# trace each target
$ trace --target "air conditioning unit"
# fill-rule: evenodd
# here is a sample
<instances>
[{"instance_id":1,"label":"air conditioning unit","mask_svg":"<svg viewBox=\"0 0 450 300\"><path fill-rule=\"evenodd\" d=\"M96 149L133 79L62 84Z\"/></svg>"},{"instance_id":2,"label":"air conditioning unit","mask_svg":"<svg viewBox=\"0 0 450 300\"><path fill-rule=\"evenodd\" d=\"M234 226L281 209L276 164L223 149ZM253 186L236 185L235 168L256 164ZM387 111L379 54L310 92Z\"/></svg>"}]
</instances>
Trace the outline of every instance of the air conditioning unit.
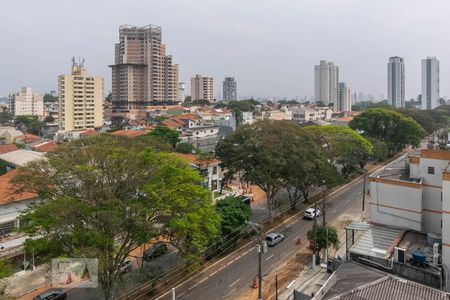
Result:
<instances>
[{"instance_id":1,"label":"air conditioning unit","mask_svg":"<svg viewBox=\"0 0 450 300\"><path fill-rule=\"evenodd\" d=\"M438 254L439 254L439 243L434 243L433 246L433 255Z\"/></svg>"},{"instance_id":2,"label":"air conditioning unit","mask_svg":"<svg viewBox=\"0 0 450 300\"><path fill-rule=\"evenodd\" d=\"M400 248L396 247L394 249L394 261L397 262L405 264L406 262L406 258L405 249Z\"/></svg>"},{"instance_id":3,"label":"air conditioning unit","mask_svg":"<svg viewBox=\"0 0 450 300\"><path fill-rule=\"evenodd\" d=\"M437 254L433 254L433 263L436 267L437 266L440 264L440 255L438 252Z\"/></svg>"}]
</instances>

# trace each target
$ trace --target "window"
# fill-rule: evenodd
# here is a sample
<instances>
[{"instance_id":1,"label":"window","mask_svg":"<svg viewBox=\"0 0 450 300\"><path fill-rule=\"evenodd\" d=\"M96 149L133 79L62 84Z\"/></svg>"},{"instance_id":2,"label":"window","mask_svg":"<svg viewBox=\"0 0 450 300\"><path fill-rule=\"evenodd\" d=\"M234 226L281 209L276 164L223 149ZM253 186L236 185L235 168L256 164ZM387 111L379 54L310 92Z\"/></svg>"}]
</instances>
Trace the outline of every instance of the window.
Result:
<instances>
[{"instance_id":1,"label":"window","mask_svg":"<svg viewBox=\"0 0 450 300\"><path fill-rule=\"evenodd\" d=\"M434 167L428 167L428 174L435 174L435 172Z\"/></svg>"},{"instance_id":2,"label":"window","mask_svg":"<svg viewBox=\"0 0 450 300\"><path fill-rule=\"evenodd\" d=\"M213 172L213 175L217 174L217 166L214 166L213 169L212 174Z\"/></svg>"}]
</instances>

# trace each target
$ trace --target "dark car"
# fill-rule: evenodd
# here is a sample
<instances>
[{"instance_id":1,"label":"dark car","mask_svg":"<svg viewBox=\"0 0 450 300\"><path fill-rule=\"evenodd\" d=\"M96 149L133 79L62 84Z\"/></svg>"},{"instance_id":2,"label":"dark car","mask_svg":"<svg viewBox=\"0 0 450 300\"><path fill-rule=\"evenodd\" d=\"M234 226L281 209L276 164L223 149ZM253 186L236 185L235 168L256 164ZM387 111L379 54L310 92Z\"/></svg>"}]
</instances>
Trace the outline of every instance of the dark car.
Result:
<instances>
[{"instance_id":1,"label":"dark car","mask_svg":"<svg viewBox=\"0 0 450 300\"><path fill-rule=\"evenodd\" d=\"M164 243L157 243L148 249L144 252L143 259L147 261L154 259L163 255L169 252L167 245Z\"/></svg>"},{"instance_id":2,"label":"dark car","mask_svg":"<svg viewBox=\"0 0 450 300\"><path fill-rule=\"evenodd\" d=\"M33 298L33 300L55 300L66 299L67 295L64 291L63 289L51 289L44 292Z\"/></svg>"}]
</instances>

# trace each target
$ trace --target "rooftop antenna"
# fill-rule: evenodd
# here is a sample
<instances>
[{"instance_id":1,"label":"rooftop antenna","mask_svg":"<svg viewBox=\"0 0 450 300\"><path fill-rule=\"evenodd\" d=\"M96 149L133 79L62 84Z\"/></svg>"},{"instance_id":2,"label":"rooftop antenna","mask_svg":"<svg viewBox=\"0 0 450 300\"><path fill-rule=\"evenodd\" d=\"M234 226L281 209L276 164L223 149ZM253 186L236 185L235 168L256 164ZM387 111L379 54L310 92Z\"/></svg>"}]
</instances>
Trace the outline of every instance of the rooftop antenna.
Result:
<instances>
[{"instance_id":1,"label":"rooftop antenna","mask_svg":"<svg viewBox=\"0 0 450 300\"><path fill-rule=\"evenodd\" d=\"M73 55L72 60L72 66L75 66L76 62L75 63L75 58Z\"/></svg>"},{"instance_id":2,"label":"rooftop antenna","mask_svg":"<svg viewBox=\"0 0 450 300\"><path fill-rule=\"evenodd\" d=\"M81 67L84 67L85 62L85 58L84 57L82 58Z\"/></svg>"}]
</instances>

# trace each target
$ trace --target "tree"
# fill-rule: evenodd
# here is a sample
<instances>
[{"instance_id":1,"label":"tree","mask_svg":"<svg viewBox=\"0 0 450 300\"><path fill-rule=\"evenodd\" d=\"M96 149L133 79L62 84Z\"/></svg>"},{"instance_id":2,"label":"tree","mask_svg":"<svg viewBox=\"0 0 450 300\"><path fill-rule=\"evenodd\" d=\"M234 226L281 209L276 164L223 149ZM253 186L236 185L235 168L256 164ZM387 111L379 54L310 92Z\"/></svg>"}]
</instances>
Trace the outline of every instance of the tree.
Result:
<instances>
[{"instance_id":1,"label":"tree","mask_svg":"<svg viewBox=\"0 0 450 300\"><path fill-rule=\"evenodd\" d=\"M208 191L201 187L202 178L187 163L169 154L155 152L149 149L141 151L142 145L135 146L128 140L104 134L67 143L47 155L47 160L33 161L26 168L19 169L15 182L24 189L36 192L42 201L22 215L23 224L20 229L36 239L32 246L35 250L47 244L53 254L77 257L96 257L99 263L99 281L107 300L114 298L114 289L119 278L120 267L131 251L152 239L164 238L178 248L181 254L188 262L192 262L203 253L210 242L217 234L220 220L211 203Z\"/></svg>"},{"instance_id":2,"label":"tree","mask_svg":"<svg viewBox=\"0 0 450 300\"><path fill-rule=\"evenodd\" d=\"M192 154L195 149L192 144L183 142L182 143L178 143L176 146L176 152L181 153L188 154Z\"/></svg>"},{"instance_id":3,"label":"tree","mask_svg":"<svg viewBox=\"0 0 450 300\"><path fill-rule=\"evenodd\" d=\"M372 145L372 148L373 156L376 160L380 162L385 161L389 154L389 150L388 147L385 142L379 140L375 138L368 138L368 139Z\"/></svg>"},{"instance_id":4,"label":"tree","mask_svg":"<svg viewBox=\"0 0 450 300\"><path fill-rule=\"evenodd\" d=\"M164 126L158 126L148 134L151 137L156 137L161 139L165 141L169 144L175 149L176 145L180 140L179 136L180 136L179 132L177 131Z\"/></svg>"},{"instance_id":5,"label":"tree","mask_svg":"<svg viewBox=\"0 0 450 300\"><path fill-rule=\"evenodd\" d=\"M228 108L232 110L236 118L237 124L239 126L242 122L242 112L253 112L258 102L252 99L244 99L246 100L235 101L237 100L230 101L227 106Z\"/></svg>"},{"instance_id":6,"label":"tree","mask_svg":"<svg viewBox=\"0 0 450 300\"><path fill-rule=\"evenodd\" d=\"M58 98L53 96L53 95L46 93L43 98L44 103L51 102L57 102L58 100Z\"/></svg>"},{"instance_id":7,"label":"tree","mask_svg":"<svg viewBox=\"0 0 450 300\"><path fill-rule=\"evenodd\" d=\"M47 116L44 120L45 123L51 123L55 121L54 117L49 115L50 116Z\"/></svg>"},{"instance_id":8,"label":"tree","mask_svg":"<svg viewBox=\"0 0 450 300\"><path fill-rule=\"evenodd\" d=\"M112 117L111 118L111 131L115 131L124 129L128 122L129 121L125 118L121 116L114 116Z\"/></svg>"},{"instance_id":9,"label":"tree","mask_svg":"<svg viewBox=\"0 0 450 300\"><path fill-rule=\"evenodd\" d=\"M29 115L31 116L17 116L15 120L15 125L19 127L21 130L31 134L38 135L41 133L45 126L45 123L39 120L37 116L33 116Z\"/></svg>"},{"instance_id":10,"label":"tree","mask_svg":"<svg viewBox=\"0 0 450 300\"><path fill-rule=\"evenodd\" d=\"M13 273L13 268L12 264L10 260L0 260L0 279L11 276ZM0 294L1 296L1 292Z\"/></svg>"},{"instance_id":11,"label":"tree","mask_svg":"<svg viewBox=\"0 0 450 300\"><path fill-rule=\"evenodd\" d=\"M249 221L251 216L251 210L249 206L240 200L234 197L227 197L222 200L218 200L216 204L216 210L221 217L220 230L222 238L230 237L230 235L234 235L240 232L247 227L246 221Z\"/></svg>"},{"instance_id":12,"label":"tree","mask_svg":"<svg viewBox=\"0 0 450 300\"><path fill-rule=\"evenodd\" d=\"M305 127L305 130L315 137L317 144L323 149L325 154L333 166L342 165L342 173L346 178L354 171L358 170L363 167L370 155L372 155L372 146L368 140L367 140L354 130L344 126L311 126Z\"/></svg>"},{"instance_id":13,"label":"tree","mask_svg":"<svg viewBox=\"0 0 450 300\"><path fill-rule=\"evenodd\" d=\"M0 125L2 125L12 120L13 118L12 114L8 113L10 112L5 111L4 112L0 112Z\"/></svg>"},{"instance_id":14,"label":"tree","mask_svg":"<svg viewBox=\"0 0 450 300\"><path fill-rule=\"evenodd\" d=\"M399 112L404 115L411 118L421 125L425 131L429 134L430 134L437 130L439 127L428 111L416 109L398 109Z\"/></svg>"},{"instance_id":15,"label":"tree","mask_svg":"<svg viewBox=\"0 0 450 300\"><path fill-rule=\"evenodd\" d=\"M198 99L196 100L195 100L191 102L190 101L190 106L209 106L211 104L208 100L204 99Z\"/></svg>"},{"instance_id":16,"label":"tree","mask_svg":"<svg viewBox=\"0 0 450 300\"><path fill-rule=\"evenodd\" d=\"M355 117L353 119L349 124L350 127L362 133L366 137L370 138L375 138L386 143L390 151L396 151L401 149L407 145L418 146L425 133L424 129L415 121L409 117L403 115L396 111L390 109L372 108L364 111Z\"/></svg>"},{"instance_id":17,"label":"tree","mask_svg":"<svg viewBox=\"0 0 450 300\"><path fill-rule=\"evenodd\" d=\"M312 229L308 230L307 235L307 239L310 241L314 241L315 238L316 240L316 249L319 254L322 249L330 248L328 247L333 246L336 251L339 247L339 239L336 228L335 228L331 226L321 226L316 228L316 233L314 236L314 232ZM328 236L328 245L327 242L327 234Z\"/></svg>"},{"instance_id":18,"label":"tree","mask_svg":"<svg viewBox=\"0 0 450 300\"><path fill-rule=\"evenodd\" d=\"M112 100L112 92L111 92L106 96L105 101L107 102L111 102Z\"/></svg>"}]
</instances>

